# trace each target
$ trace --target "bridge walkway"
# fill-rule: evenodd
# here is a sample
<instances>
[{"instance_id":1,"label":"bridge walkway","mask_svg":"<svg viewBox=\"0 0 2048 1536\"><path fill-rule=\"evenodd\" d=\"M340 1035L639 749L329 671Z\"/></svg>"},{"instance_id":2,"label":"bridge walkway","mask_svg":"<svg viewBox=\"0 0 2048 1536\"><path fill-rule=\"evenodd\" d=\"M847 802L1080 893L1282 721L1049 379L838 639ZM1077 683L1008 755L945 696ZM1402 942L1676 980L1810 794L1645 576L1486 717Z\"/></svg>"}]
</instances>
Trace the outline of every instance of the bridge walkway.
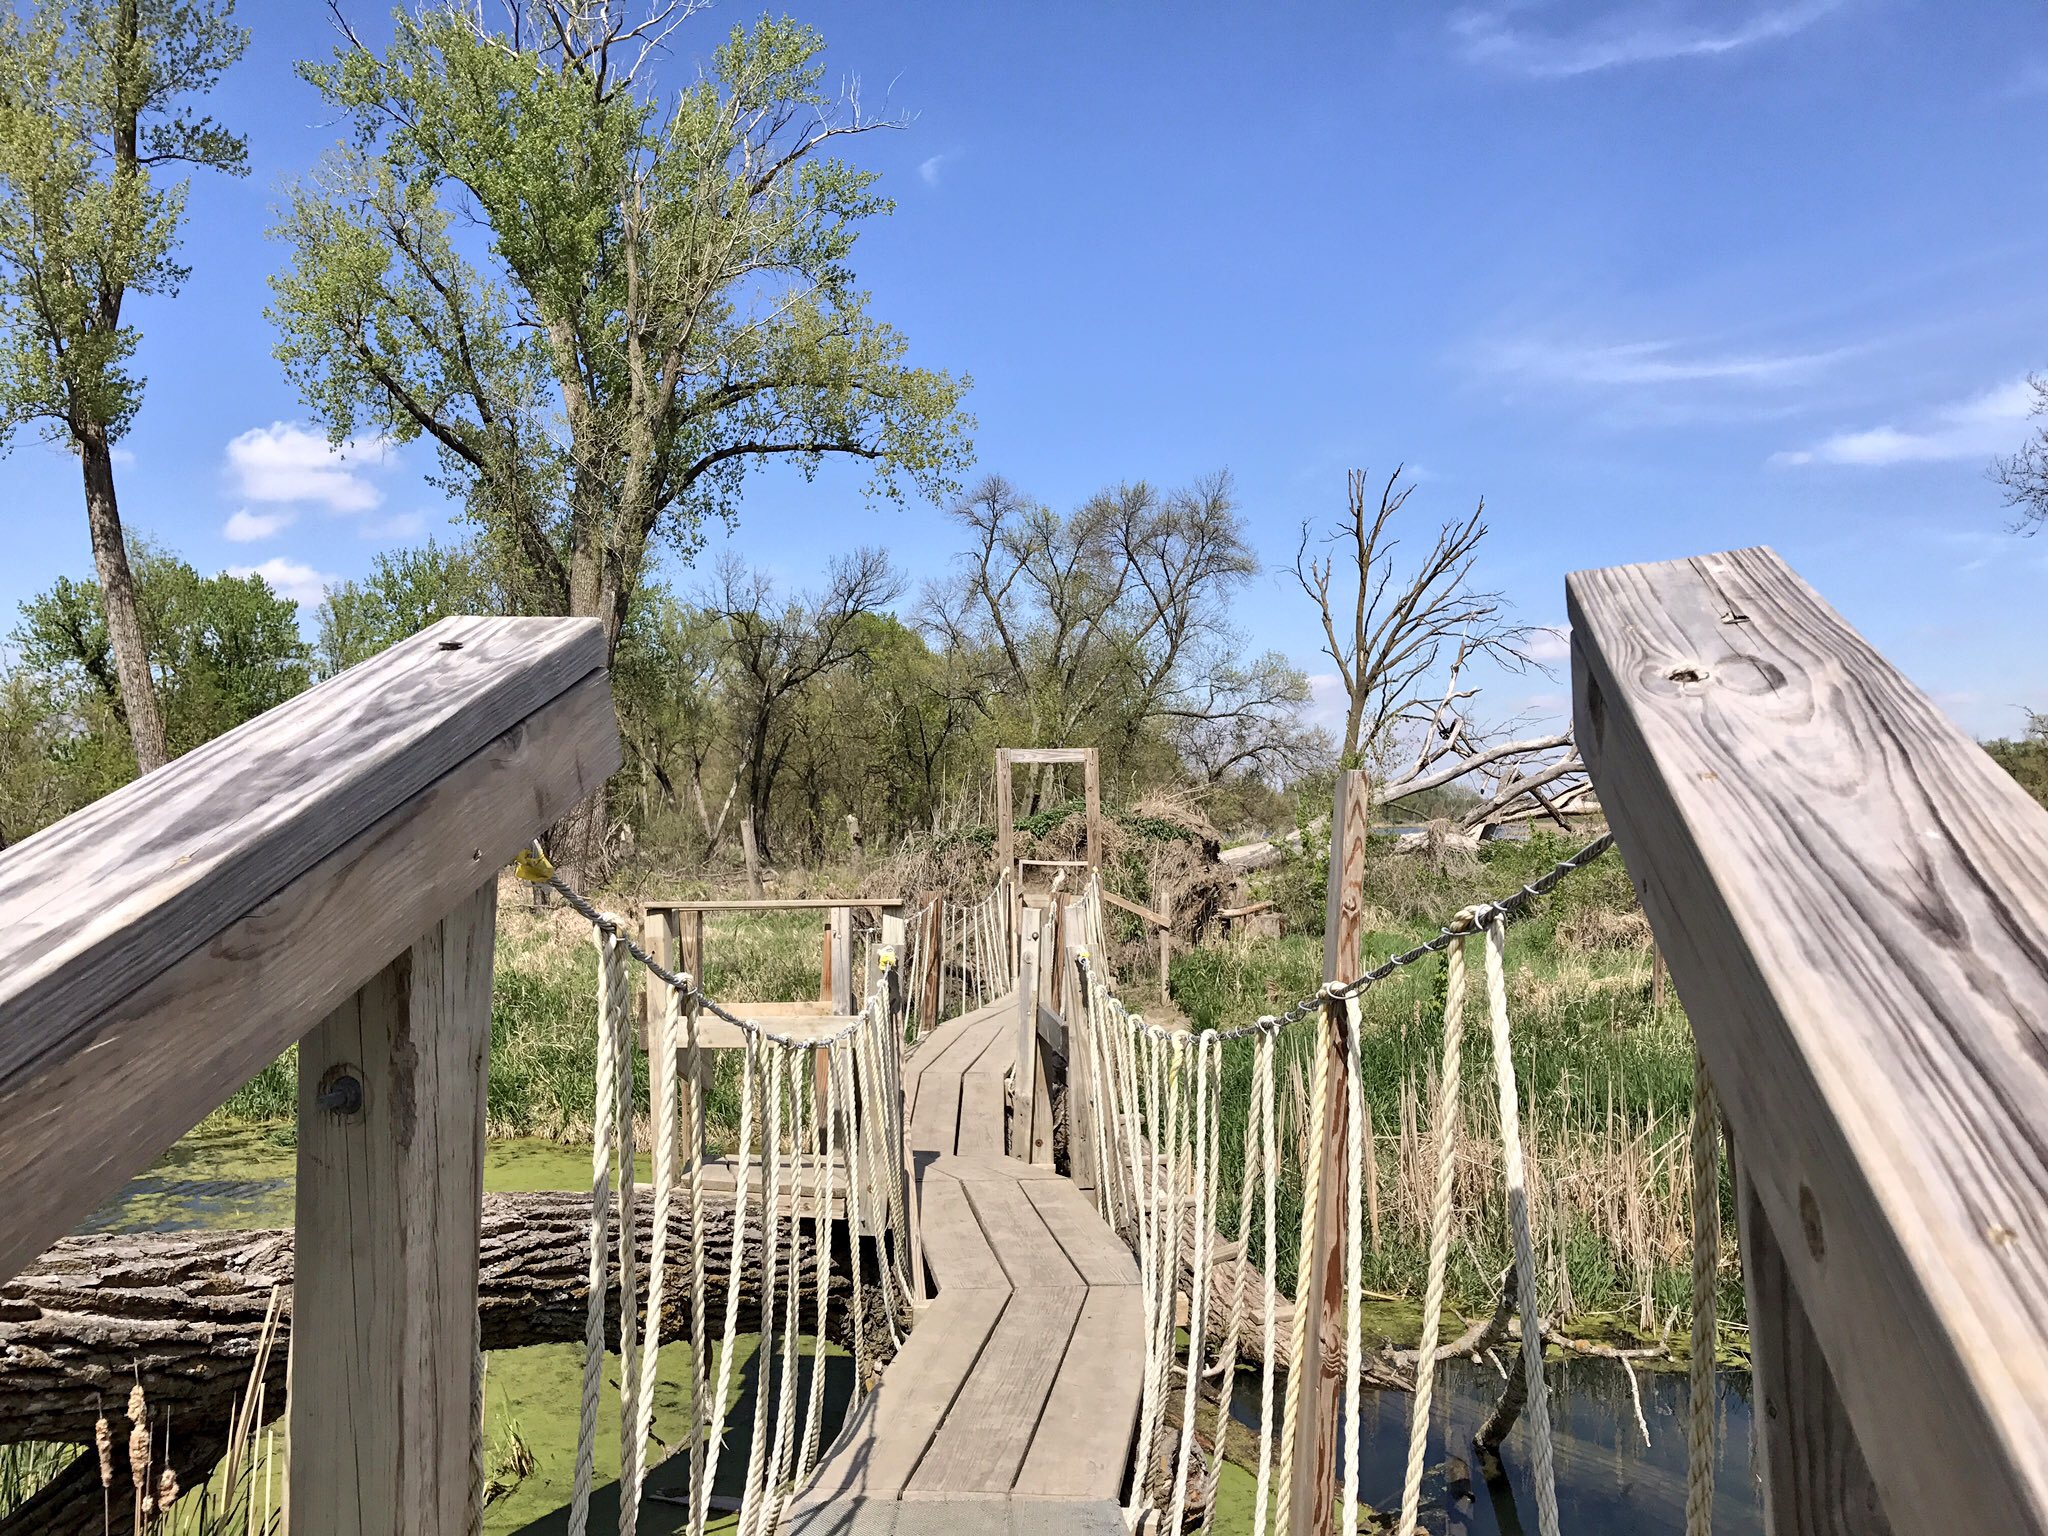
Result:
<instances>
[{"instance_id":1,"label":"bridge walkway","mask_svg":"<svg viewBox=\"0 0 2048 1536\"><path fill-rule=\"evenodd\" d=\"M1015 1056L1018 1001L1012 996L940 1025L920 1041L906 1063L904 1088L926 1267L935 1291L902 1349L794 1504L788 1530L802 1536L1123 1536L1126 1528L1120 1505L1136 1428L1144 1364L1143 1306L1135 1259L1069 1179L1005 1155L1006 1074Z\"/></svg>"}]
</instances>

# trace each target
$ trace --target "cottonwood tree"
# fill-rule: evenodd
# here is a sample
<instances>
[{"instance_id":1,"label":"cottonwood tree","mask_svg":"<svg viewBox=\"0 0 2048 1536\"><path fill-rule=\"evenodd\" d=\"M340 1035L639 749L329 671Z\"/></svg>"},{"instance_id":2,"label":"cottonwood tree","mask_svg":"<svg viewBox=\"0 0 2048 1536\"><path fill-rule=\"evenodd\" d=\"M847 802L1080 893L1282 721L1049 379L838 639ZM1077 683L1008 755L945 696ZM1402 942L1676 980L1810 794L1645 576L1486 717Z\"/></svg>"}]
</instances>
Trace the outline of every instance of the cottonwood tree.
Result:
<instances>
[{"instance_id":1,"label":"cottonwood tree","mask_svg":"<svg viewBox=\"0 0 2048 1536\"><path fill-rule=\"evenodd\" d=\"M1386 772L1379 791L1388 802L1478 775L1490 781L1462 820L1469 828L1531 814L1557 816L1587 793L1569 731L1520 738L1480 726L1471 707L1480 690L1468 683L1468 666L1483 661L1519 671L1530 666L1530 628L1515 619L1503 594L1476 579L1476 561L1488 531L1482 500L1469 515L1439 524L1417 559L1402 556L1403 513L1415 487L1398 467L1376 492L1364 470L1347 475L1346 509L1327 535L1303 522L1293 570L1298 583L1316 608L1346 702L1341 758L1349 764L1372 760ZM1412 739L1413 758L1405 772L1398 767Z\"/></svg>"},{"instance_id":2,"label":"cottonwood tree","mask_svg":"<svg viewBox=\"0 0 2048 1536\"><path fill-rule=\"evenodd\" d=\"M348 28L333 61L300 67L351 133L318 174L292 188L278 234L291 251L271 306L285 370L337 441L364 431L435 444L443 477L479 524L526 611L599 617L614 650L657 534L692 552L705 517L732 514L749 468L782 459L811 472L829 455L870 461L877 493L942 492L965 453L962 380L907 364L905 338L870 315L851 263L858 229L891 209L875 179L827 150L879 124L823 89L822 40L808 27L775 19L733 29L701 77L665 88L656 75L692 5L662 0L630 13L623 0L510 0L501 11L445 2L401 12L381 53Z\"/></svg>"},{"instance_id":3,"label":"cottonwood tree","mask_svg":"<svg viewBox=\"0 0 2048 1536\"><path fill-rule=\"evenodd\" d=\"M833 561L824 590L781 599L771 578L730 554L719 563L714 581L701 604L724 624L721 672L735 738L742 813L739 828L750 884L757 897L763 889L763 866L771 854L766 842L773 791L796 737L801 693L810 683L864 656L873 631L863 622L896 597L902 582L881 551L869 549Z\"/></svg>"},{"instance_id":4,"label":"cottonwood tree","mask_svg":"<svg viewBox=\"0 0 2048 1536\"><path fill-rule=\"evenodd\" d=\"M1228 623L1229 599L1258 572L1228 474L1218 473L1167 493L1137 481L1102 491L1065 516L1030 500L1000 476L989 477L950 509L970 538L959 576L928 591L923 618L952 648L976 648L1027 745L1091 744L1129 751L1148 733L1193 749L1205 769L1285 763L1304 749L1300 713L1308 698L1307 680L1274 654L1241 663L1241 639Z\"/></svg>"},{"instance_id":5,"label":"cottonwood tree","mask_svg":"<svg viewBox=\"0 0 2048 1536\"><path fill-rule=\"evenodd\" d=\"M139 410L145 382L130 369L140 334L124 311L131 296L176 294L188 271L175 260L188 183L168 176L188 164L245 175L246 143L191 107L243 53L247 32L233 24L233 0L30 0L0 9L0 443L30 422L80 457L90 538L123 715L139 771L149 773L169 757L162 710L156 697L118 505L112 454Z\"/></svg>"}]
</instances>

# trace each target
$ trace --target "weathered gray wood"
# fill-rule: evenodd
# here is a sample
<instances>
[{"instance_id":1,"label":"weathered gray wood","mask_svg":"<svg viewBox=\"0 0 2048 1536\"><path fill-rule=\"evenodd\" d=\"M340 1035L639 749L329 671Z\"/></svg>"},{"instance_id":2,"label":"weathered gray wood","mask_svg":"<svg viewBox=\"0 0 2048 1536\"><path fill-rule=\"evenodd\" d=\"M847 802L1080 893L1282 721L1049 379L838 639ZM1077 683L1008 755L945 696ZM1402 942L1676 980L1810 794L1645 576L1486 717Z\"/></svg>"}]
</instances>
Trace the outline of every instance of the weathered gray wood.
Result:
<instances>
[{"instance_id":1,"label":"weathered gray wood","mask_svg":"<svg viewBox=\"0 0 2048 1536\"><path fill-rule=\"evenodd\" d=\"M29 1066L76 1052L89 1021L551 701L605 666L602 633L596 620L450 618L192 751L0 853L0 1082L11 1081Z\"/></svg>"},{"instance_id":2,"label":"weathered gray wood","mask_svg":"<svg viewBox=\"0 0 2048 1536\"><path fill-rule=\"evenodd\" d=\"M1095 1500L1036 1500L1013 1495L1009 1505L1009 1536L1128 1536L1129 1527L1114 1497Z\"/></svg>"},{"instance_id":3,"label":"weathered gray wood","mask_svg":"<svg viewBox=\"0 0 2048 1536\"><path fill-rule=\"evenodd\" d=\"M1017 1179L964 1179L960 1181L979 1223L1012 1286L1018 1289L1071 1289L1086 1284Z\"/></svg>"},{"instance_id":4,"label":"weathered gray wood","mask_svg":"<svg viewBox=\"0 0 2048 1536\"><path fill-rule=\"evenodd\" d=\"M1331 1087L1328 1125L1321 1144L1322 1177L1311 1268L1297 1283L1297 1304L1311 1310L1302 1368L1307 1374L1290 1491L1290 1528L1307 1536L1321 1536L1333 1529L1342 1380L1340 1367L1344 1303L1344 1150L1347 1138L1345 1012L1341 1005L1328 1004ZM1339 983L1359 975L1364 924L1363 888L1370 821L1369 783L1365 772L1347 769L1338 774L1333 801L1324 955L1324 979Z\"/></svg>"},{"instance_id":5,"label":"weathered gray wood","mask_svg":"<svg viewBox=\"0 0 2048 1536\"><path fill-rule=\"evenodd\" d=\"M1578 741L1698 1037L1770 1230L1786 1238L1781 1258L1896 1529L2048 1531L2048 842L2048 815L1769 551L1749 550L1679 562L1579 573L1570 580Z\"/></svg>"},{"instance_id":6,"label":"weathered gray wood","mask_svg":"<svg viewBox=\"0 0 2048 1536\"><path fill-rule=\"evenodd\" d=\"M1034 1110L1040 1072L1037 1038L1039 984L1040 912L1020 913L1023 918L1014 1041L1011 1120L1008 1150L1011 1156L1026 1162L1034 1161ZM1044 1134L1049 1148L1051 1126L1047 1124Z\"/></svg>"},{"instance_id":7,"label":"weathered gray wood","mask_svg":"<svg viewBox=\"0 0 2048 1536\"><path fill-rule=\"evenodd\" d=\"M1738 1163L1737 1208L1750 1330L1755 1451L1775 1536L1890 1536L1891 1529L1827 1363L1786 1270L1782 1249Z\"/></svg>"},{"instance_id":8,"label":"weathered gray wood","mask_svg":"<svg viewBox=\"0 0 2048 1536\"><path fill-rule=\"evenodd\" d=\"M1079 1287L1061 1290L1017 1290L906 1488L910 1492L1007 1493L1017 1476L1063 1360L1086 1292Z\"/></svg>"},{"instance_id":9,"label":"weathered gray wood","mask_svg":"<svg viewBox=\"0 0 2048 1536\"><path fill-rule=\"evenodd\" d=\"M865 1496L893 1497L912 1476L980 1356L1009 1299L1008 1290L955 1290L943 1293L922 1318L874 1391L825 1455L811 1484L803 1491L796 1507L806 1510L830 1506L835 1501Z\"/></svg>"},{"instance_id":10,"label":"weathered gray wood","mask_svg":"<svg viewBox=\"0 0 2048 1536\"><path fill-rule=\"evenodd\" d=\"M942 1294L958 1290L991 1290L1008 1292L1011 1279L993 1251L962 1186L956 1180L936 1172L927 1172L919 1184L926 1262Z\"/></svg>"},{"instance_id":11,"label":"weathered gray wood","mask_svg":"<svg viewBox=\"0 0 2048 1536\"><path fill-rule=\"evenodd\" d=\"M478 1416L478 1274L486 1068L490 1031L496 892L495 878L308 1034L301 1044L292 1389L290 1520L308 1536L469 1530L480 1517L482 1489L472 1481L471 1447ZM320 1096L354 1081L359 1105L349 1113L319 1104Z\"/></svg>"},{"instance_id":12,"label":"weathered gray wood","mask_svg":"<svg viewBox=\"0 0 2048 1536\"><path fill-rule=\"evenodd\" d=\"M1111 1231L1075 1185L1063 1179L1024 1181L1019 1187L1080 1277L1089 1286L1125 1286L1138 1284L1137 1260L1128 1247Z\"/></svg>"},{"instance_id":13,"label":"weathered gray wood","mask_svg":"<svg viewBox=\"0 0 2048 1536\"><path fill-rule=\"evenodd\" d=\"M1120 1494L1130 1457L1143 1383L1143 1298L1134 1285L1090 1289L1084 1302L1069 1345L1012 1492L1020 1496L1087 1495L1113 1500Z\"/></svg>"},{"instance_id":14,"label":"weathered gray wood","mask_svg":"<svg viewBox=\"0 0 2048 1536\"><path fill-rule=\"evenodd\" d=\"M0 1186L8 1190L8 1221L0 1224L0 1275L11 1274L113 1193L470 892L480 876L509 862L521 845L601 786L620 760L607 678L588 675L394 809L359 824L354 835L294 878L285 877L209 937L124 996L105 998L99 1013L60 1033L50 1027L59 1014L17 1012L15 1001L0 1003L0 1040L57 1042L0 1079ZM110 906L142 924L155 887L137 887L126 897L111 873L103 886ZM270 742L279 763L250 769L256 783L287 777L288 743ZM282 812L250 811L252 836ZM63 879L47 871L43 891L56 902ZM324 826L347 825L346 808L330 807ZM147 856L169 859L174 834L159 828L163 849ZM194 842L211 845L220 838L195 825ZM149 776L149 784L179 771L189 758ZM369 726L384 717L365 706Z\"/></svg>"}]
</instances>

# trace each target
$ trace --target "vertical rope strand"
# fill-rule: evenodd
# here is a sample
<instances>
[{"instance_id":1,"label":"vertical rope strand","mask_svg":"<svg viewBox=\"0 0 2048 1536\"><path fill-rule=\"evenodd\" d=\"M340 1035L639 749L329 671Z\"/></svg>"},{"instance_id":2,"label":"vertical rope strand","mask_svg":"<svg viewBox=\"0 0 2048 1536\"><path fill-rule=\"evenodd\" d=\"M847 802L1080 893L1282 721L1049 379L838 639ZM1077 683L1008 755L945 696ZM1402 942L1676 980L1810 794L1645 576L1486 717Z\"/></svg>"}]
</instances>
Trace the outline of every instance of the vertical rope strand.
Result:
<instances>
[{"instance_id":1,"label":"vertical rope strand","mask_svg":"<svg viewBox=\"0 0 2048 1536\"><path fill-rule=\"evenodd\" d=\"M1295 1285L1295 1300L1277 1484L1278 1516L1274 1524L1278 1536L1286 1536L1290 1528L1295 1445L1303 1409L1303 1372L1298 1368L1307 1353L1308 1308L1300 1304L1314 1261L1315 1214L1320 1201L1322 1158L1311 1156L1304 1170L1301 1219ZM1317 1008L1308 1146L1319 1149L1328 1134L1330 1032L1329 1009ZM1411 1525L1403 1536L1413 1536Z\"/></svg>"},{"instance_id":2,"label":"vertical rope strand","mask_svg":"<svg viewBox=\"0 0 2048 1536\"><path fill-rule=\"evenodd\" d=\"M718 1466L729 1409L731 1384L738 1338L738 1320L752 1154L760 1118L756 1111L763 1091L762 1047L757 1037L747 1037L742 1064L741 1115L736 1172L735 1214L730 1243L724 1320L716 1383L709 1406L709 1423L703 1478L693 1485L692 1536L704 1536L709 1516L709 1501Z\"/></svg>"},{"instance_id":3,"label":"vertical rope strand","mask_svg":"<svg viewBox=\"0 0 2048 1536\"><path fill-rule=\"evenodd\" d=\"M1442 1063L1435 1131L1437 1146L1437 1180L1431 1212L1430 1240L1415 1393L1411 1405L1410 1430L1398 1536L1413 1536L1417 1523L1434 1385L1434 1364L1439 1335L1450 1241L1450 1223L1456 1161L1464 1006L1467 987L1464 940L1445 949L1446 990Z\"/></svg>"},{"instance_id":4,"label":"vertical rope strand","mask_svg":"<svg viewBox=\"0 0 2048 1536\"><path fill-rule=\"evenodd\" d=\"M683 1027L687 1045L687 1081L690 1139L686 1162L691 1239L690 1347L691 1351L690 1529L693 1536L698 1529L695 1507L704 1476L707 1435L712 1421L708 1396L706 1243L704 1237L704 1191L705 1113L698 1002L693 995L683 1006ZM744 1222L744 1190L737 1192L735 1222Z\"/></svg>"},{"instance_id":5,"label":"vertical rope strand","mask_svg":"<svg viewBox=\"0 0 2048 1536\"><path fill-rule=\"evenodd\" d=\"M1362 1024L1360 999L1354 995L1345 1000L1346 1127L1345 1314L1343 1439L1342 1530L1345 1536L1357 1536L1359 1527L1358 1470L1356 1464L1361 1422L1363 1199L1364 1164L1361 1042Z\"/></svg>"},{"instance_id":6,"label":"vertical rope strand","mask_svg":"<svg viewBox=\"0 0 2048 1536\"><path fill-rule=\"evenodd\" d=\"M605 1345L604 1330L613 1117L616 1109L616 1064L626 988L623 970L624 950L614 935L594 929L599 958L597 1055L593 1114L592 1197L583 1372L578 1439L568 1536L586 1536L593 1475L597 1410Z\"/></svg>"},{"instance_id":7,"label":"vertical rope strand","mask_svg":"<svg viewBox=\"0 0 2048 1536\"><path fill-rule=\"evenodd\" d=\"M1264 1293L1259 1446L1253 1536L1266 1536L1273 1480L1274 1422L1273 1414L1276 1377L1278 1288L1277 1283L1277 1229L1278 1177L1275 1076L1276 1036L1262 1032L1258 1044L1255 1095L1259 1104L1262 1136L1262 1170L1261 1219L1263 1230Z\"/></svg>"},{"instance_id":8,"label":"vertical rope strand","mask_svg":"<svg viewBox=\"0 0 2048 1536\"><path fill-rule=\"evenodd\" d=\"M1522 1319L1526 1418L1531 1434L1539 1532L1544 1536L1558 1536L1559 1523L1546 1381L1544 1376L1541 1313L1526 1185L1515 1070L1513 1062L1504 973L1504 918L1496 913L1485 927L1485 977L1498 1098L1507 1202L1517 1267L1517 1307Z\"/></svg>"}]
</instances>

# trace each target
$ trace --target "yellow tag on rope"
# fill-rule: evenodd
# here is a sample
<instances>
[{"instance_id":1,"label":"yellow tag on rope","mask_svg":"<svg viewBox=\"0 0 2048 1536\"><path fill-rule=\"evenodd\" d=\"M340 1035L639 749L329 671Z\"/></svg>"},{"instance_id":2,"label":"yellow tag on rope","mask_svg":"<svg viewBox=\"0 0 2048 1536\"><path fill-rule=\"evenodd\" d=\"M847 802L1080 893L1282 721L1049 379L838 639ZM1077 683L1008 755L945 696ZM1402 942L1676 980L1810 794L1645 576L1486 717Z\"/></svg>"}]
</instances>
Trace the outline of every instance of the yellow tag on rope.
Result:
<instances>
[{"instance_id":1,"label":"yellow tag on rope","mask_svg":"<svg viewBox=\"0 0 2048 1536\"><path fill-rule=\"evenodd\" d=\"M512 871L518 878L535 883L545 883L555 875L554 868L537 843L520 852L512 867Z\"/></svg>"},{"instance_id":2,"label":"yellow tag on rope","mask_svg":"<svg viewBox=\"0 0 2048 1536\"><path fill-rule=\"evenodd\" d=\"M878 968L885 970L893 968L896 963L896 954L893 948L882 948L878 954L877 960Z\"/></svg>"}]
</instances>

